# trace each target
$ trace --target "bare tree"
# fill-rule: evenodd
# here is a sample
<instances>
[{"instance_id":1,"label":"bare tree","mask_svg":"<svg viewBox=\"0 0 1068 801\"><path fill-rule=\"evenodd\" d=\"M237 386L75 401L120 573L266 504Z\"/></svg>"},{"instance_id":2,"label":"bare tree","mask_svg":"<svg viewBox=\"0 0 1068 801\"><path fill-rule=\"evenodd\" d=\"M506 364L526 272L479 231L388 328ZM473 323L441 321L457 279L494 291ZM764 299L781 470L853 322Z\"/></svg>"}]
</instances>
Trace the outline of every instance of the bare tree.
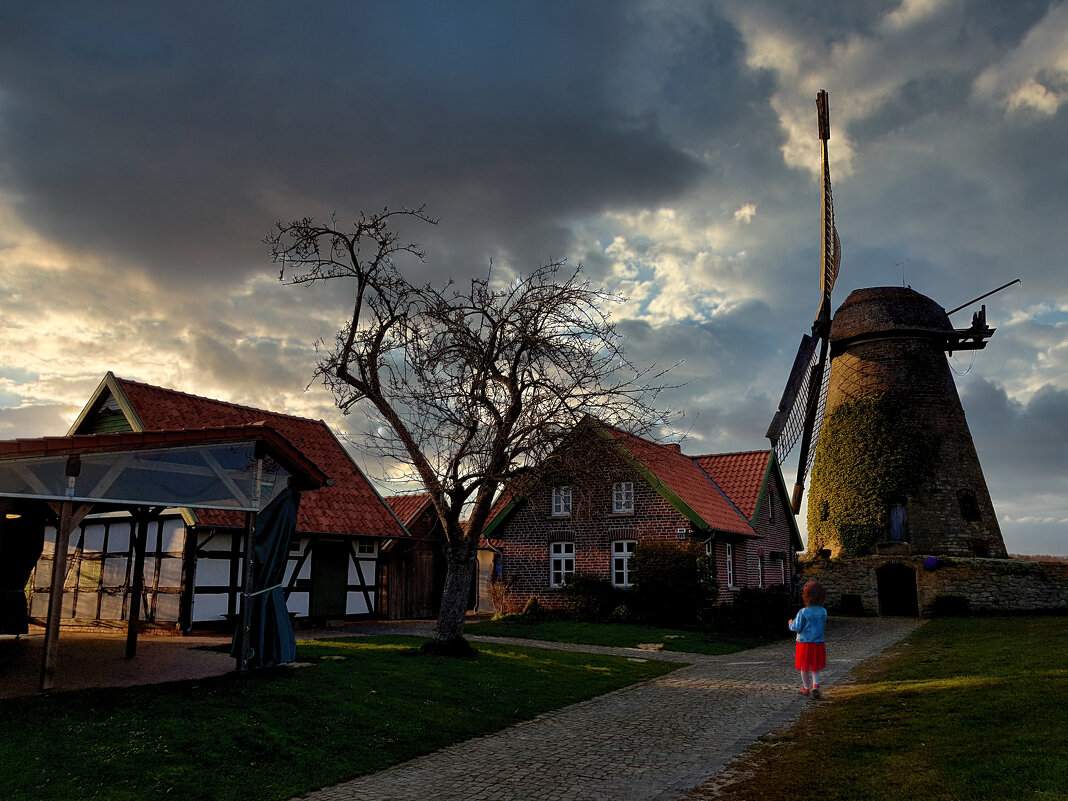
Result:
<instances>
[{"instance_id":1,"label":"bare tree","mask_svg":"<svg viewBox=\"0 0 1068 801\"><path fill-rule=\"evenodd\" d=\"M464 622L479 538L502 486L536 472L575 424L588 415L637 433L647 433L667 419L650 405L665 388L663 371L633 366L628 359L606 309L623 298L591 285L578 268L557 261L506 282L492 272L463 285L418 285L403 278L394 261L402 253L425 261L425 255L415 244L402 244L390 226L398 216L435 223L421 208L361 214L349 230L341 230L335 218L322 225L309 218L281 224L265 239L272 260L281 266L280 279L294 285L341 279L352 284L353 308L331 345L321 341L317 374L331 390L341 411L347 414L358 405L369 415L368 446L378 457L409 470L430 495L446 537L447 573L435 644L443 648L462 647Z\"/></svg>"}]
</instances>

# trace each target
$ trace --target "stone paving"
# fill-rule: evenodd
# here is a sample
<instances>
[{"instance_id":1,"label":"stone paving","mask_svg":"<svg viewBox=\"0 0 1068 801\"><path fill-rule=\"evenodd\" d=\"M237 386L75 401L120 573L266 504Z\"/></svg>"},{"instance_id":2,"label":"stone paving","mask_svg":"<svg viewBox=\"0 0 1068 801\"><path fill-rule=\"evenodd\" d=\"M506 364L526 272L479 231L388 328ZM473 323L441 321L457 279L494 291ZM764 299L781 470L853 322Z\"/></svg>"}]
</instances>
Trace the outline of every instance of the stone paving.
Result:
<instances>
[{"instance_id":1,"label":"stone paving","mask_svg":"<svg viewBox=\"0 0 1068 801\"><path fill-rule=\"evenodd\" d=\"M371 775L323 789L304 797L310 801L464 799L468 801L580 801L584 799L675 799L709 779L760 736L792 722L810 700L798 694L799 678L793 666L793 641L786 641L727 656L708 656L523 641L471 636L471 640L520 643L528 646L596 652L690 663L665 676L546 714L497 733L470 740ZM909 617L830 620L827 632L829 664L820 681L824 689L843 679L852 667L904 638L922 623Z\"/></svg>"}]
</instances>

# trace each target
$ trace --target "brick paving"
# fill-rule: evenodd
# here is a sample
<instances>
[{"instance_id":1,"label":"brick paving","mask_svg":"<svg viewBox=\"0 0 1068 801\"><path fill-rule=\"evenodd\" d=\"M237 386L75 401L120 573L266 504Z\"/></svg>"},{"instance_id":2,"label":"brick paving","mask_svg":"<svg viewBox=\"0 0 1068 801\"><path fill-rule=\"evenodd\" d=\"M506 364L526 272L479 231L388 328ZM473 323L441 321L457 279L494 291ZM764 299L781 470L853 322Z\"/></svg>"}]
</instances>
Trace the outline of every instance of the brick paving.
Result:
<instances>
[{"instance_id":1,"label":"brick paving","mask_svg":"<svg viewBox=\"0 0 1068 801\"><path fill-rule=\"evenodd\" d=\"M691 664L659 678L546 714L497 733L464 742L380 772L305 795L306 801L423 801L427 799L464 799L468 801L581 801L585 799L676 799L716 774L758 737L792 722L810 700L798 694L799 678L792 666L793 642L786 641L727 656L708 656L472 637L474 641L520 642L524 645L671 660ZM830 620L827 633L829 664L820 681L824 689L843 679L852 667L904 638L922 623L918 619L900 618Z\"/></svg>"}]
</instances>

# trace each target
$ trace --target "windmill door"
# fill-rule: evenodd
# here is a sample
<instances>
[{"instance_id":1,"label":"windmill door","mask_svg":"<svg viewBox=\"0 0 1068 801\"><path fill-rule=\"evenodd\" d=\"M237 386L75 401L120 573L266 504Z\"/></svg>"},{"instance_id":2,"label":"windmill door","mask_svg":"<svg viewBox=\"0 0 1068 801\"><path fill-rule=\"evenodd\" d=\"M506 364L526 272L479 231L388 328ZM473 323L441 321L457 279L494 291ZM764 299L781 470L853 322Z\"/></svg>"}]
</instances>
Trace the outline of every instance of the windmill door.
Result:
<instances>
[{"instance_id":1,"label":"windmill door","mask_svg":"<svg viewBox=\"0 0 1068 801\"><path fill-rule=\"evenodd\" d=\"M890 525L889 538L891 542L904 542L908 541L907 528L907 511L904 503L896 502L891 504L889 511Z\"/></svg>"},{"instance_id":2,"label":"windmill door","mask_svg":"<svg viewBox=\"0 0 1068 801\"><path fill-rule=\"evenodd\" d=\"M345 616L348 579L349 547L347 543L335 541L321 541L315 544L311 565L310 616L315 617L340 617Z\"/></svg>"}]
</instances>

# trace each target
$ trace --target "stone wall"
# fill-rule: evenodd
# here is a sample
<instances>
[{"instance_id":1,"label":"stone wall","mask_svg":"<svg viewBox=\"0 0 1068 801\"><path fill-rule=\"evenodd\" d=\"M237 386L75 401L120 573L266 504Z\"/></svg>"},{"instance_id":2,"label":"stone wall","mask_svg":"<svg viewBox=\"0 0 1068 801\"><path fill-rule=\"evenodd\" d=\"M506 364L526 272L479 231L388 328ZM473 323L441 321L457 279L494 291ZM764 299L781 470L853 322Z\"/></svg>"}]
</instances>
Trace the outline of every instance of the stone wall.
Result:
<instances>
[{"instance_id":1,"label":"stone wall","mask_svg":"<svg viewBox=\"0 0 1068 801\"><path fill-rule=\"evenodd\" d=\"M915 581L915 610L922 616L932 616L939 613L1000 613L1068 611L1068 563L1026 561L1022 560L949 557L874 556L851 559L817 559L800 561L799 566L802 583L816 579L828 588L827 608L833 612L878 615L889 605L898 609L912 599L901 597L901 584L891 588L885 580L880 593L880 578L888 576L887 568L909 579L909 570Z\"/></svg>"}]
</instances>

